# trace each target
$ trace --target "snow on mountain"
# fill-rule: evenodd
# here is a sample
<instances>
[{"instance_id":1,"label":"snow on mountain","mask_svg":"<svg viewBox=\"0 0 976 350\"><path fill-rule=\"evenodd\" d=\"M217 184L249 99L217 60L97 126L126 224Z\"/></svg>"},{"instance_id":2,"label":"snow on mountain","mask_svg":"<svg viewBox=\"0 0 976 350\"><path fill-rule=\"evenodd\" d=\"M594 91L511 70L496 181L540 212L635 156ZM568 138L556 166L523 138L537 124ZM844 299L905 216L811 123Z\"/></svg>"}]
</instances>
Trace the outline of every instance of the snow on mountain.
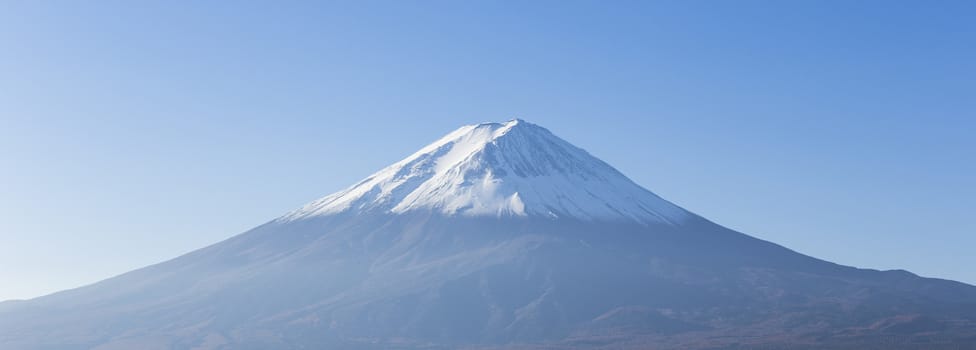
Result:
<instances>
[{"instance_id":1,"label":"snow on mountain","mask_svg":"<svg viewBox=\"0 0 976 350\"><path fill-rule=\"evenodd\" d=\"M316 216L347 212L364 213L372 212L399 213L427 210L450 216L530 216L556 218L572 218L590 221L635 221L643 224L660 223L677 225L691 214L639 186L611 166L554 135L545 128L517 119L503 123L486 123L461 127L406 158L376 173L347 189L315 201L279 219L287 221Z\"/></svg>"}]
</instances>

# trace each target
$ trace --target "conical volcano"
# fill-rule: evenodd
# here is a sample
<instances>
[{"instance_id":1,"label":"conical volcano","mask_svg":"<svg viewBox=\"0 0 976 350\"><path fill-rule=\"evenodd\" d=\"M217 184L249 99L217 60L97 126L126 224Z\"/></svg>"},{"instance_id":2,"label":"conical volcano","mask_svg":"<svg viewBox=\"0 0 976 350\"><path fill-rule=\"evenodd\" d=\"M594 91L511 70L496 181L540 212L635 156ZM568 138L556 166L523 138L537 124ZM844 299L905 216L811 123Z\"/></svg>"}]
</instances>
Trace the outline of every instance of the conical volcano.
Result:
<instances>
[{"instance_id":1,"label":"conical volcano","mask_svg":"<svg viewBox=\"0 0 976 350\"><path fill-rule=\"evenodd\" d=\"M0 349L454 349L458 348L601 349L962 349L976 347L976 287L952 281L924 278L906 272L859 269L822 261L722 227L666 201L632 181L611 166L539 126L519 120L464 126L352 186L229 239L171 260L83 287L27 301L0 303Z\"/></svg>"}]
</instances>

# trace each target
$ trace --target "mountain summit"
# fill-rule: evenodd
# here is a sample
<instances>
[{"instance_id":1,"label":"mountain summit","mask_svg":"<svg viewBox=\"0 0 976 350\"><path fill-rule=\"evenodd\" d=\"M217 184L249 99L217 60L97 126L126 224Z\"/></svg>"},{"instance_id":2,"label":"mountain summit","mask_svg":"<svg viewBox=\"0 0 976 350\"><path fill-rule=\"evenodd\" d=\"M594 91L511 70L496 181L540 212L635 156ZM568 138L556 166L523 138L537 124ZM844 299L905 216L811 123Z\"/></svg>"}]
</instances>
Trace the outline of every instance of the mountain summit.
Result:
<instances>
[{"instance_id":1,"label":"mountain summit","mask_svg":"<svg viewBox=\"0 0 976 350\"><path fill-rule=\"evenodd\" d=\"M544 128L518 119L502 123L486 123L461 127L406 158L372 175L348 189L320 199L289 215L284 219L291 220L350 211L358 213L378 211L392 213L428 210L448 215L479 216L532 216L586 220L626 221L677 224L689 216L687 212L637 185L611 166L556 136Z\"/></svg>"},{"instance_id":2,"label":"mountain summit","mask_svg":"<svg viewBox=\"0 0 976 350\"><path fill-rule=\"evenodd\" d=\"M22 302L0 303L0 350L149 349L200 350L249 349L761 349L976 349L976 287L957 282L919 277L908 272L859 269L820 260L725 228L678 207L642 188L605 163L538 126L517 120L465 126L350 187L229 239L173 259L86 286Z\"/></svg>"}]
</instances>

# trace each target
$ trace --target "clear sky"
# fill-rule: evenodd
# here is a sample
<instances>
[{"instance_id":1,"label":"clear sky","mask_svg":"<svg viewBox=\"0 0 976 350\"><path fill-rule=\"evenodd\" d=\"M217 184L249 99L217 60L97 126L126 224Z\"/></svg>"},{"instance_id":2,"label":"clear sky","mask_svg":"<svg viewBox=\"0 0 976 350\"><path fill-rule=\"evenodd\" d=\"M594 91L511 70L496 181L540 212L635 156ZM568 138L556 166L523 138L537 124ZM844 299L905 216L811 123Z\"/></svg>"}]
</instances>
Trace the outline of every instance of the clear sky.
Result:
<instances>
[{"instance_id":1,"label":"clear sky","mask_svg":"<svg viewBox=\"0 0 976 350\"><path fill-rule=\"evenodd\" d=\"M543 126L610 163L650 190L714 221L801 252L843 264L882 269L904 268L919 274L976 283L976 136L976 8L971 1L678 1L674 2L376 1L329 3L226 1L12 1L0 5L0 299L27 298L88 283L172 257L237 234L314 199L343 188L464 124L521 118Z\"/></svg>"}]
</instances>

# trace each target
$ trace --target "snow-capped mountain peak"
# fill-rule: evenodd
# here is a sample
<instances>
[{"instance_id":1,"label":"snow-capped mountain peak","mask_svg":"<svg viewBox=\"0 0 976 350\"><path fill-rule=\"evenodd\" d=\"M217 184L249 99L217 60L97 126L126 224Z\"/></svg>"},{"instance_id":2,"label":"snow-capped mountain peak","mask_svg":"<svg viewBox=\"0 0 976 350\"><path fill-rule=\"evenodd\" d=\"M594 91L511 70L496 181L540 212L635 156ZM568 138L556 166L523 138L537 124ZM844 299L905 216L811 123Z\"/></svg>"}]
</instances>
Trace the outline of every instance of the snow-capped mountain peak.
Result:
<instances>
[{"instance_id":1,"label":"snow-capped mountain peak","mask_svg":"<svg viewBox=\"0 0 976 350\"><path fill-rule=\"evenodd\" d=\"M519 119L501 123L487 123L463 126L404 159L385 168L347 189L315 201L298 210L283 216L283 221L350 211L400 213L423 210L434 211L446 215L483 216L536 216L552 218L573 218L583 220L635 221L646 224L655 223L678 224L690 214L641 187L604 162L554 135L546 129Z\"/></svg>"}]
</instances>

